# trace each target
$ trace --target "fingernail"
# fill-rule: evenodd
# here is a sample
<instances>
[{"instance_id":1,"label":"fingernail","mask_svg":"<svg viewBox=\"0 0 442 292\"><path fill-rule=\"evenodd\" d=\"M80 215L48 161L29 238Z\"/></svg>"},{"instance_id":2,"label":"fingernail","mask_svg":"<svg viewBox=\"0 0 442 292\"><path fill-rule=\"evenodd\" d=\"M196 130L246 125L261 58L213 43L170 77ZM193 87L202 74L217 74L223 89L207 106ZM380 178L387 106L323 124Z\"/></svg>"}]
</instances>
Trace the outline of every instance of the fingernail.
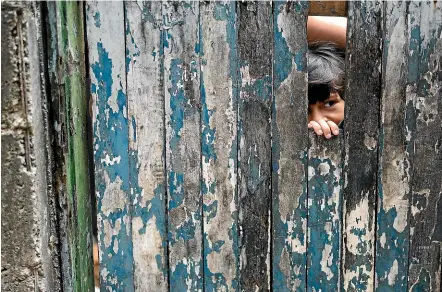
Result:
<instances>
[{"instance_id":1,"label":"fingernail","mask_svg":"<svg viewBox=\"0 0 442 292\"><path fill-rule=\"evenodd\" d=\"M327 139L331 138L331 136L332 135L328 134L326 136Z\"/></svg>"},{"instance_id":2,"label":"fingernail","mask_svg":"<svg viewBox=\"0 0 442 292\"><path fill-rule=\"evenodd\" d=\"M311 128L312 127L311 124L308 124L308 128Z\"/></svg>"},{"instance_id":3,"label":"fingernail","mask_svg":"<svg viewBox=\"0 0 442 292\"><path fill-rule=\"evenodd\" d=\"M320 130L318 131L319 135L322 135L323 134L322 130Z\"/></svg>"},{"instance_id":4,"label":"fingernail","mask_svg":"<svg viewBox=\"0 0 442 292\"><path fill-rule=\"evenodd\" d=\"M339 133L339 130L335 130L333 133L336 135L340 134Z\"/></svg>"}]
</instances>

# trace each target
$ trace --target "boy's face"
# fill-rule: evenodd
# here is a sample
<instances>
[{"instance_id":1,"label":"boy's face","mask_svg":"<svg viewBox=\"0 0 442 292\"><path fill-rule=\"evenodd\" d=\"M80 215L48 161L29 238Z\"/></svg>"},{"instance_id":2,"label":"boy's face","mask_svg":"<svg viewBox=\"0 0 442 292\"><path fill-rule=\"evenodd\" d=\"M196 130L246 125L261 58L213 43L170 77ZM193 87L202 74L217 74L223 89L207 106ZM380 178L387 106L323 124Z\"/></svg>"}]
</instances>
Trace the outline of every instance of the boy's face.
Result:
<instances>
[{"instance_id":1,"label":"boy's face","mask_svg":"<svg viewBox=\"0 0 442 292\"><path fill-rule=\"evenodd\" d=\"M339 132L338 125L343 121L344 117L344 108L345 104L344 100L340 97L338 93L330 93L329 98L324 101L318 101L308 106L308 127L313 129L318 135L324 135L327 139L331 138L333 134L338 136Z\"/></svg>"}]
</instances>

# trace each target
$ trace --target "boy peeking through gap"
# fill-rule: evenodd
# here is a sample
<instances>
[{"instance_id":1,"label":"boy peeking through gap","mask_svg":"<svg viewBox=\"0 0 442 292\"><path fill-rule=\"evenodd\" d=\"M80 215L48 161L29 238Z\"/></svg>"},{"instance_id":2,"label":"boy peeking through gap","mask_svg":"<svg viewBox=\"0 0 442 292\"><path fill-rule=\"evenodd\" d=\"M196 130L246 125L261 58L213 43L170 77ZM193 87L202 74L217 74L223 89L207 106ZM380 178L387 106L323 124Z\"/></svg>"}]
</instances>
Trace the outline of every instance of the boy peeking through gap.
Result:
<instances>
[{"instance_id":1,"label":"boy peeking through gap","mask_svg":"<svg viewBox=\"0 0 442 292\"><path fill-rule=\"evenodd\" d=\"M314 130L317 135L324 135L325 138L329 139L334 135L339 135L339 128L343 126L345 100L344 99L345 77L345 50L344 52L346 37L346 18L340 17L316 17L310 16L308 19L307 31L309 44L309 49L307 54L308 74L308 127Z\"/></svg>"}]
</instances>

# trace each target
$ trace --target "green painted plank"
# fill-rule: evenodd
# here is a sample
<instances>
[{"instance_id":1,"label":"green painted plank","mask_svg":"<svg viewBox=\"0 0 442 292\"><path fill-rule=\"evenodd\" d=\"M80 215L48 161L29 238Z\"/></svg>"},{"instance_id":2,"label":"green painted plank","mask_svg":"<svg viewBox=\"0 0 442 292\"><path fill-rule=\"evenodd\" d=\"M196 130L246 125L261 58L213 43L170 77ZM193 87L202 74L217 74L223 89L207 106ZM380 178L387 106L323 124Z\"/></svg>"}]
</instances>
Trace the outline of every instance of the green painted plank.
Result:
<instances>
[{"instance_id":1,"label":"green painted plank","mask_svg":"<svg viewBox=\"0 0 442 292\"><path fill-rule=\"evenodd\" d=\"M164 59L166 142L166 153L168 210L169 278L170 291L203 290L202 233L202 215L201 180L200 97L199 28L199 2L165 2L163 7Z\"/></svg>"},{"instance_id":2,"label":"green painted plank","mask_svg":"<svg viewBox=\"0 0 442 292\"><path fill-rule=\"evenodd\" d=\"M270 289L271 267L270 259L271 207L271 119L272 97L272 49L273 45L272 34L272 7L270 2L240 2L237 7L238 21L238 40L240 75L240 91L238 121L239 153L238 188L240 241L240 289L246 291L266 290Z\"/></svg>"},{"instance_id":3,"label":"green painted plank","mask_svg":"<svg viewBox=\"0 0 442 292\"><path fill-rule=\"evenodd\" d=\"M237 33L235 24L236 18L236 5L234 1L200 3L200 15L201 43L200 48L201 64L201 101L202 111L201 128L202 150L202 185L204 229L204 291L233 291L238 290L238 263L237 196L236 188L237 184L237 59L236 43Z\"/></svg>"},{"instance_id":4,"label":"green painted plank","mask_svg":"<svg viewBox=\"0 0 442 292\"><path fill-rule=\"evenodd\" d=\"M407 101L406 105L407 111L406 125L409 142L407 150L411 156L412 162L410 226L410 240L408 286L408 291L441 291L441 265L442 257L441 253L442 229L437 214L441 212L442 177L441 173L442 163L441 149L442 141L441 117L442 103L440 86L442 78L441 72L442 48L441 34L442 30L442 3L430 1L424 2L410 2L409 7L409 56L408 60Z\"/></svg>"},{"instance_id":5,"label":"green painted plank","mask_svg":"<svg viewBox=\"0 0 442 292\"><path fill-rule=\"evenodd\" d=\"M344 165L343 222L343 289L347 291L370 291L374 289L374 263L376 203L377 194L378 150L378 133L380 97L381 35L381 4L374 1L349 2L347 40L347 59L346 74L347 82L345 104L345 161Z\"/></svg>"},{"instance_id":6,"label":"green painted plank","mask_svg":"<svg viewBox=\"0 0 442 292\"><path fill-rule=\"evenodd\" d=\"M132 232L134 267L134 282L135 290L145 290L166 291L168 283L167 266L167 242L165 192L165 146L163 68L161 29L162 21L162 2L141 2L129 1L125 3L126 23L126 65L129 133L129 177L133 208L132 215Z\"/></svg>"},{"instance_id":7,"label":"green painted plank","mask_svg":"<svg viewBox=\"0 0 442 292\"><path fill-rule=\"evenodd\" d=\"M97 198L97 215L100 269L100 286L102 290L121 291L133 291L133 259L131 219L131 198L129 174L129 157L128 153L129 143L129 123L127 114L126 80L125 59L125 31L123 2L112 2L92 1L86 3L87 36L92 107L94 161L95 171L95 190Z\"/></svg>"},{"instance_id":8,"label":"green painted plank","mask_svg":"<svg viewBox=\"0 0 442 292\"><path fill-rule=\"evenodd\" d=\"M278 1L273 4L274 53L273 58L273 82L274 96L272 112L272 223L272 290L277 291L304 291L306 286L307 216L307 155L308 147L307 110L307 65L306 54L307 50L306 29L306 23L308 8L308 2L292 2Z\"/></svg>"},{"instance_id":9,"label":"green painted plank","mask_svg":"<svg viewBox=\"0 0 442 292\"><path fill-rule=\"evenodd\" d=\"M376 241L376 265L375 269L376 277L376 291L405 291L407 286L409 234L408 216L410 189L409 185L411 169L408 154L405 147L407 138L405 119L405 98L407 67L407 4L403 2L392 2L384 2L383 64L380 135L379 142L378 202Z\"/></svg>"},{"instance_id":10,"label":"green painted plank","mask_svg":"<svg viewBox=\"0 0 442 292\"><path fill-rule=\"evenodd\" d=\"M309 149L308 168L308 225L307 274L307 291L338 291L341 280L341 273L340 269L341 257L340 253L342 236L342 222L341 218L343 179L342 175L343 145L343 133L341 132L339 136L327 141L322 137L317 136L314 132L310 132L311 145Z\"/></svg>"},{"instance_id":11,"label":"green painted plank","mask_svg":"<svg viewBox=\"0 0 442 292\"><path fill-rule=\"evenodd\" d=\"M89 291L93 289L92 234L91 205L90 194L88 152L87 143L87 114L88 107L85 84L86 70L85 66L84 43L83 8L81 4L74 2L58 2L57 6L59 34L59 50L62 57L63 76L61 81L64 85L64 90L66 109L67 143L68 152L66 166L67 177L66 181L68 198L69 222L68 236L72 270L72 287L74 291Z\"/></svg>"}]
</instances>

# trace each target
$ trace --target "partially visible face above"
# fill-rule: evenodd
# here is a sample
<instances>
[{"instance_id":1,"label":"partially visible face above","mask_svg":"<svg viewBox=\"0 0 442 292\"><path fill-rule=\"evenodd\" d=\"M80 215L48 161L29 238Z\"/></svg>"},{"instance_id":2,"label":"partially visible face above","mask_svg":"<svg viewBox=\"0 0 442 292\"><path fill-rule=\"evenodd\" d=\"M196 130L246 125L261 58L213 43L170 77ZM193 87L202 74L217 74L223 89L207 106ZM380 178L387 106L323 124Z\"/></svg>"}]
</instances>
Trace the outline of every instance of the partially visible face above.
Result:
<instances>
[{"instance_id":1,"label":"partially visible face above","mask_svg":"<svg viewBox=\"0 0 442 292\"><path fill-rule=\"evenodd\" d=\"M324 119L333 121L337 126L343 121L344 117L344 111L345 101L340 97L338 93L331 93L328 99L324 101L318 101L315 103L308 105L308 121L319 121L320 119Z\"/></svg>"}]
</instances>

